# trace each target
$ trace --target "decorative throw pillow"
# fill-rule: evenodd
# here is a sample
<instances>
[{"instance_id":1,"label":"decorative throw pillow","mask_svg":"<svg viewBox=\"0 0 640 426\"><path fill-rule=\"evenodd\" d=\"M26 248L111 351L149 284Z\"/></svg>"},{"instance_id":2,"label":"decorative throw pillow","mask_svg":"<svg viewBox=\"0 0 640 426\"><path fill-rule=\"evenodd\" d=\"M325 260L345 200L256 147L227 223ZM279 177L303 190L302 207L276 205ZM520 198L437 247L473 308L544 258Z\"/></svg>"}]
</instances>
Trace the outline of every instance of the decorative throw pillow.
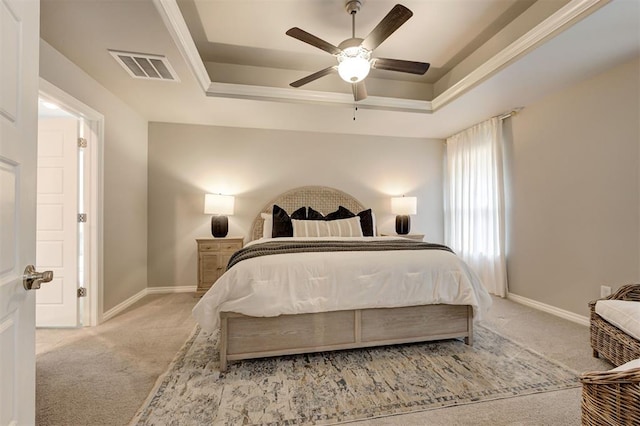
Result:
<instances>
[{"instance_id":1,"label":"decorative throw pillow","mask_svg":"<svg viewBox=\"0 0 640 426\"><path fill-rule=\"evenodd\" d=\"M293 234L294 237L329 237L329 230L326 221L322 220L292 220Z\"/></svg>"},{"instance_id":2,"label":"decorative throw pillow","mask_svg":"<svg viewBox=\"0 0 640 426\"><path fill-rule=\"evenodd\" d=\"M355 217L356 215L346 208L342 206L339 206L337 210L328 214L325 216L325 220L332 221L330 220L345 219Z\"/></svg>"},{"instance_id":3,"label":"decorative throw pillow","mask_svg":"<svg viewBox=\"0 0 640 426\"><path fill-rule=\"evenodd\" d=\"M333 212L326 215L325 220L335 220L340 219L351 218L356 216L360 217L363 236L374 236L374 223L372 211L371 209L364 210L356 215L348 209L340 205L337 211Z\"/></svg>"},{"instance_id":4,"label":"decorative throw pillow","mask_svg":"<svg viewBox=\"0 0 640 426\"><path fill-rule=\"evenodd\" d=\"M307 215L306 219L309 220L324 220L325 218L323 214L317 211L310 207L308 207Z\"/></svg>"},{"instance_id":5,"label":"decorative throw pillow","mask_svg":"<svg viewBox=\"0 0 640 426\"><path fill-rule=\"evenodd\" d=\"M272 238L273 218L272 214L265 213L261 213L261 217L263 220L263 233L262 238Z\"/></svg>"},{"instance_id":6,"label":"decorative throw pillow","mask_svg":"<svg viewBox=\"0 0 640 426\"><path fill-rule=\"evenodd\" d=\"M306 207L301 207L295 211L291 214L291 219L302 220L306 219Z\"/></svg>"},{"instance_id":7,"label":"decorative throw pillow","mask_svg":"<svg viewBox=\"0 0 640 426\"><path fill-rule=\"evenodd\" d=\"M359 217L356 216L351 218L346 219L342 219L331 221L326 222L329 226L329 230L330 236L351 237L362 237L363 235Z\"/></svg>"},{"instance_id":8,"label":"decorative throw pillow","mask_svg":"<svg viewBox=\"0 0 640 426\"><path fill-rule=\"evenodd\" d=\"M356 216L360 217L360 220L363 236L371 236L371 237L375 235L374 230L374 223L373 214L371 209L367 209L360 212Z\"/></svg>"},{"instance_id":9,"label":"decorative throw pillow","mask_svg":"<svg viewBox=\"0 0 640 426\"><path fill-rule=\"evenodd\" d=\"M306 208L302 207L295 211L290 217L286 211L277 205L274 204L272 216L273 220L272 235L273 238L284 237L293 237L293 230L291 220L292 218L297 219L304 219L306 216Z\"/></svg>"},{"instance_id":10,"label":"decorative throw pillow","mask_svg":"<svg viewBox=\"0 0 640 426\"><path fill-rule=\"evenodd\" d=\"M360 225L360 218L356 216L348 219L338 219L330 221L320 220L292 220L293 234L294 237L363 237L362 229Z\"/></svg>"}]
</instances>

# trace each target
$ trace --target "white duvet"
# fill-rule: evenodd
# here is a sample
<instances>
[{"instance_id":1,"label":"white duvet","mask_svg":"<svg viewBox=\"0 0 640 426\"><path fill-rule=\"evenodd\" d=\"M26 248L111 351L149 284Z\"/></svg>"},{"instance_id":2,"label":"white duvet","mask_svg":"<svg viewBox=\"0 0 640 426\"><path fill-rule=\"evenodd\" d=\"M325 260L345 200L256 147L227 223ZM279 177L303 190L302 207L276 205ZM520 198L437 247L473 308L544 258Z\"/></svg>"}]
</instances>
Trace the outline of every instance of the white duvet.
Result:
<instances>
[{"instance_id":1,"label":"white duvet","mask_svg":"<svg viewBox=\"0 0 640 426\"><path fill-rule=\"evenodd\" d=\"M300 253L268 255L241 261L224 273L193 309L193 316L204 330L213 331L219 327L219 312L234 312L252 316L266 317L287 314L310 313L351 309L395 307L429 304L457 304L474 306L474 320L480 320L492 303L491 298L473 271L459 258L450 252L441 250L408 250L402 251ZM365 241L394 238L390 237L361 237ZM260 244L271 239L259 239L246 245ZM293 241L306 240L294 236ZM333 237L333 240L345 238Z\"/></svg>"}]
</instances>

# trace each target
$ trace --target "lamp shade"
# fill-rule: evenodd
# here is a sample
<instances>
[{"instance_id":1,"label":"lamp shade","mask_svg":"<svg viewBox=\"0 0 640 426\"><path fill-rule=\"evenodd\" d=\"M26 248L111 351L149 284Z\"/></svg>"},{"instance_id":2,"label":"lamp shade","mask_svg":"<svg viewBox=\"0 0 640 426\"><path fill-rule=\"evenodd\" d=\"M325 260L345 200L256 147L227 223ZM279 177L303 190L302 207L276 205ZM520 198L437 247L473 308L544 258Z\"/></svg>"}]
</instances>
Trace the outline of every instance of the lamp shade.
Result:
<instances>
[{"instance_id":1,"label":"lamp shade","mask_svg":"<svg viewBox=\"0 0 640 426\"><path fill-rule=\"evenodd\" d=\"M229 215L233 215L234 211L234 202L235 200L233 196L218 194L205 194L204 209L204 214Z\"/></svg>"},{"instance_id":2,"label":"lamp shade","mask_svg":"<svg viewBox=\"0 0 640 426\"><path fill-rule=\"evenodd\" d=\"M391 197L391 213L398 215L415 215L417 212L417 197Z\"/></svg>"},{"instance_id":3,"label":"lamp shade","mask_svg":"<svg viewBox=\"0 0 640 426\"><path fill-rule=\"evenodd\" d=\"M345 81L351 83L355 83L363 80L368 74L370 69L370 65L368 61L362 58L357 57L355 58L350 58L346 59L339 64L338 68L338 72L341 78Z\"/></svg>"},{"instance_id":4,"label":"lamp shade","mask_svg":"<svg viewBox=\"0 0 640 426\"><path fill-rule=\"evenodd\" d=\"M350 47L345 47L342 52L338 56L338 73L343 80L349 83L356 83L362 81L369 73L371 65L370 62L371 52L368 50L360 46L352 46Z\"/></svg>"}]
</instances>

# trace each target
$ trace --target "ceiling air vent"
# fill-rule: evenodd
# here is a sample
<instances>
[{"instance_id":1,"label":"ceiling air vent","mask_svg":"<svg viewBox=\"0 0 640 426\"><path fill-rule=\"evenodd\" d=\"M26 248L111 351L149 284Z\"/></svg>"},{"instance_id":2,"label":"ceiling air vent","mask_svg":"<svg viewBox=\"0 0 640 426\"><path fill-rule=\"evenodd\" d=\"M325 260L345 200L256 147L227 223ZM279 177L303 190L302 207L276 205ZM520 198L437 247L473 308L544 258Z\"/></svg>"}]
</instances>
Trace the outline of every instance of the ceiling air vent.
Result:
<instances>
[{"instance_id":1,"label":"ceiling air vent","mask_svg":"<svg viewBox=\"0 0 640 426\"><path fill-rule=\"evenodd\" d=\"M109 52L116 60L132 77L137 78L151 80L180 81L172 67L165 56L157 55L109 50Z\"/></svg>"}]
</instances>

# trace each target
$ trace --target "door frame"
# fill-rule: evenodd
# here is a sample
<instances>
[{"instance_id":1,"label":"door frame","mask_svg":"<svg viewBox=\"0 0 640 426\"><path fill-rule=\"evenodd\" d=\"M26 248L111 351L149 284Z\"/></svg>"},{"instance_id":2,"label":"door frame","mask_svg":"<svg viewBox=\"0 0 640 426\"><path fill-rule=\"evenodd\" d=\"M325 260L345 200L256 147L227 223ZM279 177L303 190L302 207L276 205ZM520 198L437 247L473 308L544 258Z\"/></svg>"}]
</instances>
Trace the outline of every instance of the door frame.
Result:
<instances>
[{"instance_id":1,"label":"door frame","mask_svg":"<svg viewBox=\"0 0 640 426\"><path fill-rule=\"evenodd\" d=\"M84 136L88 143L89 148L89 176L85 179L90 189L87 213L87 234L89 241L89 259L87 281L87 302L80 305L82 322L83 326L95 326L103 322L103 198L104 178L103 174L104 144L104 116L88 106L44 79L39 77L39 94L41 98L56 104L68 112L82 118L85 122L85 128L89 130Z\"/></svg>"}]
</instances>

